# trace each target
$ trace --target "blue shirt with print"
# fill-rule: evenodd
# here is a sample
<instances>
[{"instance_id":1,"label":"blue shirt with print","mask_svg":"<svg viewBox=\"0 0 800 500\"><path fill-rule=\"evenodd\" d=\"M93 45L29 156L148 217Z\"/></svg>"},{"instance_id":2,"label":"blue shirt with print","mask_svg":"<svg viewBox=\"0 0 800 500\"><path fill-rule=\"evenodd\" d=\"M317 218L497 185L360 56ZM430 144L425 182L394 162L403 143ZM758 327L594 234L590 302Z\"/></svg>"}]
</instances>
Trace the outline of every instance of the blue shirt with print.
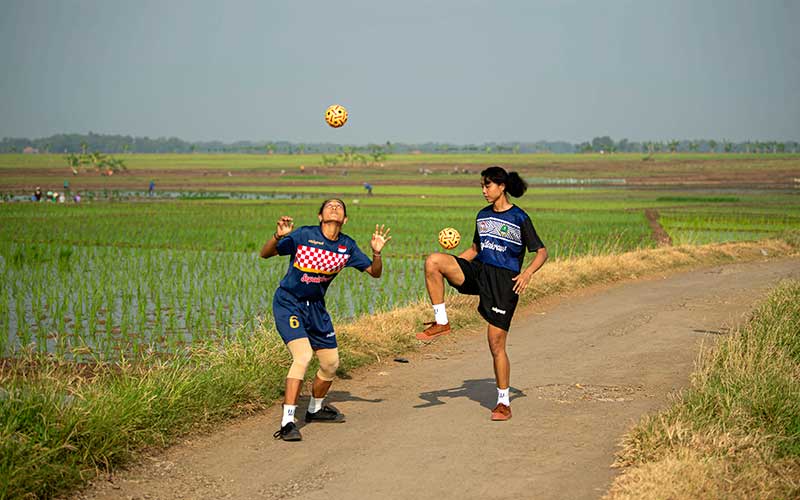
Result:
<instances>
[{"instance_id":1,"label":"blue shirt with print","mask_svg":"<svg viewBox=\"0 0 800 500\"><path fill-rule=\"evenodd\" d=\"M473 241L478 249L477 260L483 263L517 272L521 270L525 255L525 250L532 252L545 247L537 234L527 213L515 205L503 212L495 212L491 204L478 212L476 219L476 226Z\"/></svg>"},{"instance_id":2,"label":"blue shirt with print","mask_svg":"<svg viewBox=\"0 0 800 500\"><path fill-rule=\"evenodd\" d=\"M277 247L278 255L291 255L287 272L279 286L297 298L303 300L322 300L329 285L342 269L350 266L362 271L371 265L371 261L358 247L355 241L341 232L335 241L326 238L319 226L302 226L279 240Z\"/></svg>"}]
</instances>

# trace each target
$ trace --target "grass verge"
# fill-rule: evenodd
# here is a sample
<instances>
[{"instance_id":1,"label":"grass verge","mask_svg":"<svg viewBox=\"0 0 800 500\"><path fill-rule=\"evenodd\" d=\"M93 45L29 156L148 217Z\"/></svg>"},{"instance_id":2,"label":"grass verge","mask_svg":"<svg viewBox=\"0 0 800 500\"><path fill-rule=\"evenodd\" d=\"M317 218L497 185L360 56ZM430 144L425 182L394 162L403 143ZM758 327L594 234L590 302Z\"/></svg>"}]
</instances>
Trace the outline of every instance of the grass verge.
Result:
<instances>
[{"instance_id":1,"label":"grass verge","mask_svg":"<svg viewBox=\"0 0 800 500\"><path fill-rule=\"evenodd\" d=\"M149 447L163 447L190 431L202 431L223 420L265 408L281 395L284 377L290 362L286 349L270 327L244 325L239 340L217 345L193 346L189 356L165 360L149 359L112 365L77 365L33 354L0 364L0 498L46 498L77 487L101 473L112 471ZM608 283L673 269L752 260L796 254L797 247L784 241L774 240L761 242L643 250L619 255L595 256L547 263L521 301L523 305L542 297L601 283ZM417 348L412 335L431 314L429 305L423 303L365 318L337 328L342 361L340 370L345 372L390 355ZM457 328L480 324L473 297L448 297L448 315Z\"/></svg>"},{"instance_id":2,"label":"grass verge","mask_svg":"<svg viewBox=\"0 0 800 500\"><path fill-rule=\"evenodd\" d=\"M674 405L660 414L646 417L625 437L617 465L626 467L626 471L616 479L606 499L707 499L800 498L800 334L800 281L782 282L752 314L748 322L701 357L690 387L677 396Z\"/></svg>"}]
</instances>

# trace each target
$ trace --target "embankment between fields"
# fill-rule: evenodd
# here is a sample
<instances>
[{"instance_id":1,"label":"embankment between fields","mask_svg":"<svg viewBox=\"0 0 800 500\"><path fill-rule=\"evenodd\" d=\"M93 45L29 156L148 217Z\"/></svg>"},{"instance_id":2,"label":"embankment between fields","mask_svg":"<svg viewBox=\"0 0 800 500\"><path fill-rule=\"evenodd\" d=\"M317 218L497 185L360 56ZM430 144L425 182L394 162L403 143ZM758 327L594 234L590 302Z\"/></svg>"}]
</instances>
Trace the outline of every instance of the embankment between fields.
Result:
<instances>
[{"instance_id":1,"label":"embankment between fields","mask_svg":"<svg viewBox=\"0 0 800 500\"><path fill-rule=\"evenodd\" d=\"M207 432L220 421L269 406L280 396L290 359L287 352L270 325L243 324L236 341L193 346L188 356L169 359L151 359L107 365L79 366L33 353L5 363L0 374L0 499L26 496L47 497L70 489L135 458L144 448L167 446L178 436L191 432ZM617 255L593 256L548 263L537 273L522 300L521 307L542 299L581 288L702 266L796 255L800 246L797 235L789 235L783 240L649 249ZM382 358L418 348L413 335L432 315L429 304L419 303L392 311L361 318L349 325L337 325L342 360L340 375ZM449 318L457 330L480 324L474 297L451 296L447 298Z\"/></svg>"}]
</instances>

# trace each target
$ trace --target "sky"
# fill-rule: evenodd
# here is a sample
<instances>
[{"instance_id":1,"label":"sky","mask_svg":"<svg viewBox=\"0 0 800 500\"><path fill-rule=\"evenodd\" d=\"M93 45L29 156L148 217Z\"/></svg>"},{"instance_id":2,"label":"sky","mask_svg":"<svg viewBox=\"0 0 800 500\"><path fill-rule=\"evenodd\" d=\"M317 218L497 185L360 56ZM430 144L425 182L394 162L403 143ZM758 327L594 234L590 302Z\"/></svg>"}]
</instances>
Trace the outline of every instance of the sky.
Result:
<instances>
[{"instance_id":1,"label":"sky","mask_svg":"<svg viewBox=\"0 0 800 500\"><path fill-rule=\"evenodd\" d=\"M0 137L43 137L58 133L95 133L178 138L186 140L327 142L343 144L445 142L455 144L551 140L581 142L603 135L637 141L683 139L800 140L800 0L629 0L583 1L365 0L243 1L113 0L0 0ZM348 108L349 122L339 130L328 127L323 120L325 107L336 102Z\"/></svg>"}]
</instances>

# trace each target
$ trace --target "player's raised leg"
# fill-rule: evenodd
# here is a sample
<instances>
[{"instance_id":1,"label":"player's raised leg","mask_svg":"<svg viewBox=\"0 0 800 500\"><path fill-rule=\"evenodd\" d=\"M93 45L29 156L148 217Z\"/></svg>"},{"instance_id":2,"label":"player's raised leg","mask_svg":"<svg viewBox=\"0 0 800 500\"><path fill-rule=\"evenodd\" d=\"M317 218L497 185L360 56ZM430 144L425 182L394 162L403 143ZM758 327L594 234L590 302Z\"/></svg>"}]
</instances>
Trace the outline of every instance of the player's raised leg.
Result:
<instances>
[{"instance_id":1,"label":"player's raised leg","mask_svg":"<svg viewBox=\"0 0 800 500\"><path fill-rule=\"evenodd\" d=\"M457 260L453 255L442 253L433 253L426 258L425 265L425 274L426 286L434 311L435 321L424 324L428 327L423 331L417 334L416 338L420 340L430 340L436 337L451 332L444 301L444 282L445 278L451 285L458 287L464 283L465 276Z\"/></svg>"}]
</instances>

